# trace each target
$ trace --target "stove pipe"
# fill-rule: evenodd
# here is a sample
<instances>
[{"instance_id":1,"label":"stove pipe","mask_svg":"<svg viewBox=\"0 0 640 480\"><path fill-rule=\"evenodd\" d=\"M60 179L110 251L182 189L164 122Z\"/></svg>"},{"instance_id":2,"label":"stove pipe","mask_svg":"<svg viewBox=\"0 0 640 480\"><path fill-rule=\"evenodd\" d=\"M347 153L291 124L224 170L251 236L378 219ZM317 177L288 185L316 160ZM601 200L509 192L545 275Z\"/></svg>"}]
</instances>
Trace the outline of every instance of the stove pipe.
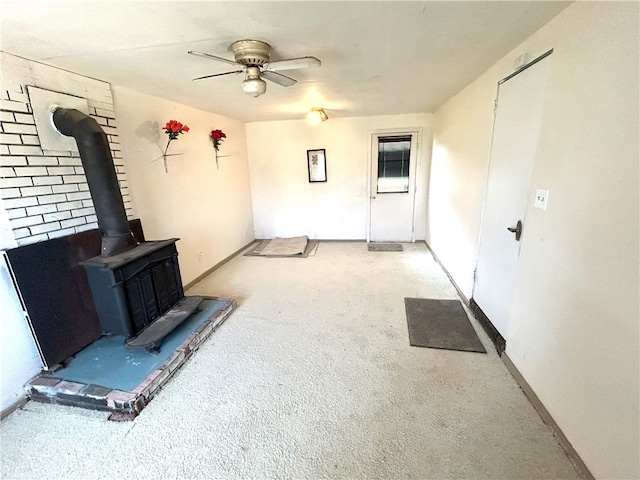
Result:
<instances>
[{"instance_id":1,"label":"stove pipe","mask_svg":"<svg viewBox=\"0 0 640 480\"><path fill-rule=\"evenodd\" d=\"M74 137L78 148L94 206L100 231L102 235L101 256L106 257L117 255L136 247L137 243L130 230L107 137L105 133L95 119L75 109L56 108L53 112L53 122L58 131L65 136Z\"/></svg>"}]
</instances>

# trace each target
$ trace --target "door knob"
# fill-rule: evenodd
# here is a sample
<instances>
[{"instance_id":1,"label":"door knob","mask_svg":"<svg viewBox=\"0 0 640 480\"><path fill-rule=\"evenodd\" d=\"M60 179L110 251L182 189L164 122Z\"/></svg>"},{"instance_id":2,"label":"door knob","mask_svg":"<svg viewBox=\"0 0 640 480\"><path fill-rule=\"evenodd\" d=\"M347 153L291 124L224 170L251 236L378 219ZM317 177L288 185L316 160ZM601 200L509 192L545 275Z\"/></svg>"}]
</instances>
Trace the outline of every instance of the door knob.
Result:
<instances>
[{"instance_id":1,"label":"door knob","mask_svg":"<svg viewBox=\"0 0 640 480\"><path fill-rule=\"evenodd\" d=\"M376 198L375 194L374 196L371 196L371 199L376 199Z\"/></svg>"},{"instance_id":2,"label":"door knob","mask_svg":"<svg viewBox=\"0 0 640 480\"><path fill-rule=\"evenodd\" d=\"M515 237L516 241L519 241L521 237L522 231L522 223L519 219L518 221L515 228L513 227L509 227L506 229L510 232L515 233Z\"/></svg>"}]
</instances>

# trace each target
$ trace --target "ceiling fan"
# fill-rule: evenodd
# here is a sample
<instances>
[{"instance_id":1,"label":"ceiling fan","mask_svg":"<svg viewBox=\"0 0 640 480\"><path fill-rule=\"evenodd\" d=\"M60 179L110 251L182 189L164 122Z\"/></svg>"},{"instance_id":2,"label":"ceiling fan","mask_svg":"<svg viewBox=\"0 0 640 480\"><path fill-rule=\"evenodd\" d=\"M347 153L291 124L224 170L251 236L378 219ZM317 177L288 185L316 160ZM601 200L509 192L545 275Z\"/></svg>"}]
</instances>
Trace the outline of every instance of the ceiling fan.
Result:
<instances>
[{"instance_id":1,"label":"ceiling fan","mask_svg":"<svg viewBox=\"0 0 640 480\"><path fill-rule=\"evenodd\" d=\"M287 87L295 84L297 80L277 72L284 70L297 69L321 66L320 59L310 56L288 59L270 62L271 45L257 40L238 40L231 45L235 60L231 60L202 52L191 51L187 53L226 63L235 66L237 70L221 73L202 76L192 80L198 80L233 74L245 73L245 79L242 83L243 91L248 94L256 97L265 93L266 89L266 83L262 78L282 86Z\"/></svg>"}]
</instances>

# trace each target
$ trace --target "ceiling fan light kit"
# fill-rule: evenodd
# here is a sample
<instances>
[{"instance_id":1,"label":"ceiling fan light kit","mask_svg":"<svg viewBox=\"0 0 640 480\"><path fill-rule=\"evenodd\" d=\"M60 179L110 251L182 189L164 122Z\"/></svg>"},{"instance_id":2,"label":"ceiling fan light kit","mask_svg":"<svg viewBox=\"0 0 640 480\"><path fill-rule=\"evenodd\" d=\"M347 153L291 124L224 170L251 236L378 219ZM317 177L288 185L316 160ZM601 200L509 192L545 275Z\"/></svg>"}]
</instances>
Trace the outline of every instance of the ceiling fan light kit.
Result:
<instances>
[{"instance_id":1,"label":"ceiling fan light kit","mask_svg":"<svg viewBox=\"0 0 640 480\"><path fill-rule=\"evenodd\" d=\"M260 71L258 67L247 67L245 80L242 83L242 87L244 92L255 97L264 94L267 86L265 81L260 78Z\"/></svg>"},{"instance_id":2,"label":"ceiling fan light kit","mask_svg":"<svg viewBox=\"0 0 640 480\"><path fill-rule=\"evenodd\" d=\"M284 70L298 69L321 66L321 62L317 58L309 56L270 62L271 46L267 43L256 40L240 40L233 43L231 47L235 60L231 60L202 52L191 51L187 53L233 65L236 69L232 71L198 77L192 80L197 80L245 72L245 79L242 83L243 91L248 94L256 97L266 92L266 83L262 78L282 86L287 87L295 84L297 80L277 72Z\"/></svg>"}]
</instances>

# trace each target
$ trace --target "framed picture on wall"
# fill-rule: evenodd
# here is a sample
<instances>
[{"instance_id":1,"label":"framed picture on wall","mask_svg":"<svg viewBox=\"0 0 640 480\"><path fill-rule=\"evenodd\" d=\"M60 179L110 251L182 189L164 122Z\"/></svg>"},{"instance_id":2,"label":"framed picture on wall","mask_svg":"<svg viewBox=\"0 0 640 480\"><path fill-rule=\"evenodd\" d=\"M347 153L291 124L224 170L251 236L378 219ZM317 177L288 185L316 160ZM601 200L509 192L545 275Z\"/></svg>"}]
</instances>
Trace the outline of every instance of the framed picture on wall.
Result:
<instances>
[{"instance_id":1,"label":"framed picture on wall","mask_svg":"<svg viewBox=\"0 0 640 480\"><path fill-rule=\"evenodd\" d=\"M309 182L327 182L326 165L326 158L325 149L316 149L314 150L307 150L308 174L309 178Z\"/></svg>"}]
</instances>

